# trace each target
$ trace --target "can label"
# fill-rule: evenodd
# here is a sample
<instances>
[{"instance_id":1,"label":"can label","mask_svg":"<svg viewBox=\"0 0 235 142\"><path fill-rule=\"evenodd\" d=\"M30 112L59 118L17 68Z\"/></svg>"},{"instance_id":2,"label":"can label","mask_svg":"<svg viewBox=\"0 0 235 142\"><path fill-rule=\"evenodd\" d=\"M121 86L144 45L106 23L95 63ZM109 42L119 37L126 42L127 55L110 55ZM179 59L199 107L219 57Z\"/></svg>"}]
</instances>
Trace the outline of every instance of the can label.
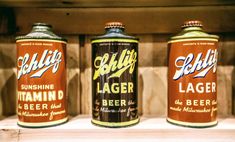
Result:
<instances>
[{"instance_id":1,"label":"can label","mask_svg":"<svg viewBox=\"0 0 235 142\"><path fill-rule=\"evenodd\" d=\"M217 91L216 72L218 52L217 49L218 44L217 40L209 39L192 39L188 40L181 40L173 41L169 42L170 53L169 58L168 94L168 120L174 123L185 125L200 126L213 125L217 123L216 119L217 113Z\"/></svg>"},{"instance_id":2,"label":"can label","mask_svg":"<svg viewBox=\"0 0 235 142\"><path fill-rule=\"evenodd\" d=\"M18 90L18 116L19 124L25 126L44 126L57 124L67 120L66 87L66 65L65 61L66 57L66 43L62 41L48 40L38 40L31 39L27 40L17 40L17 68Z\"/></svg>"},{"instance_id":3,"label":"can label","mask_svg":"<svg viewBox=\"0 0 235 142\"><path fill-rule=\"evenodd\" d=\"M138 116L137 105L138 90L137 86L138 64L138 44L136 40L124 40L117 41L112 41L107 40L106 42L101 40L97 40L92 42L92 98L92 102L93 122L100 124L102 122L113 122L120 126L122 125L115 122L126 122L134 120L137 120ZM100 125L110 125L107 123L103 123ZM125 124L128 125L128 123Z\"/></svg>"}]
</instances>

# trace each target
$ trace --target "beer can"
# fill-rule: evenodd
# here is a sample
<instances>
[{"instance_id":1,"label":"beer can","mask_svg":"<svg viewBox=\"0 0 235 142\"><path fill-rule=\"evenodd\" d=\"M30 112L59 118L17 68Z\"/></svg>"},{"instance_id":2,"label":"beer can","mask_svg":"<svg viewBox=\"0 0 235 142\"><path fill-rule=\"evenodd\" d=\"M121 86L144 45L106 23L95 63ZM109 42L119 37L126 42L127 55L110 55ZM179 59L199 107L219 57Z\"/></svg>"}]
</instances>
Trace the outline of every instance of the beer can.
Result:
<instances>
[{"instance_id":1,"label":"beer can","mask_svg":"<svg viewBox=\"0 0 235 142\"><path fill-rule=\"evenodd\" d=\"M203 31L202 24L200 21L186 21L182 27L182 31L177 35L172 37L168 43L169 50L169 54L168 87L168 112L167 121L174 124L191 127L208 127L213 126L217 124L217 87L216 74L218 51L218 41L219 37L215 35L208 34Z\"/></svg>"},{"instance_id":2,"label":"beer can","mask_svg":"<svg viewBox=\"0 0 235 142\"><path fill-rule=\"evenodd\" d=\"M124 32L124 25L120 22L108 22L105 27L106 32L104 35L96 37L92 39L92 123L100 126L109 127L122 127L129 126L135 124L139 122L138 111L137 106L138 108L138 90L137 86L138 76L138 38L126 35Z\"/></svg>"},{"instance_id":3,"label":"beer can","mask_svg":"<svg viewBox=\"0 0 235 142\"><path fill-rule=\"evenodd\" d=\"M51 25L43 23L36 23L32 25L32 29L30 33L24 36L20 36L16 37L17 59L17 98L18 102L17 107L18 121L18 125L25 127L44 127L56 125L66 122L68 120L67 111L67 104L66 81L66 40L58 36L53 33Z\"/></svg>"}]
</instances>

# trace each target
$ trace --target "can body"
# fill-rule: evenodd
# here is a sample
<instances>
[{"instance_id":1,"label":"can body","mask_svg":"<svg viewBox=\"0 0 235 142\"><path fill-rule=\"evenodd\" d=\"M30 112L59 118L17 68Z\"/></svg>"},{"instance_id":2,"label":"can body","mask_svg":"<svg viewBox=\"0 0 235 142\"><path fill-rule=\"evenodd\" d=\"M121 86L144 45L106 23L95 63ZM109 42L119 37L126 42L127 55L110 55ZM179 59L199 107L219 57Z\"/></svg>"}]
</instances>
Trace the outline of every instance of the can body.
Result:
<instances>
[{"instance_id":1,"label":"can body","mask_svg":"<svg viewBox=\"0 0 235 142\"><path fill-rule=\"evenodd\" d=\"M92 118L92 123L103 126L108 127L123 127L135 124L139 122L137 105L138 99L138 90L137 86L138 76L138 41L131 39L113 39L94 39L92 42Z\"/></svg>"},{"instance_id":2,"label":"can body","mask_svg":"<svg viewBox=\"0 0 235 142\"><path fill-rule=\"evenodd\" d=\"M67 121L67 113L66 78L66 42L64 41L49 39L39 39L33 38L29 39L21 38L16 41L17 53L17 67L18 101L17 109L18 111L18 125L25 127L43 127L55 125L63 123Z\"/></svg>"},{"instance_id":3,"label":"can body","mask_svg":"<svg viewBox=\"0 0 235 142\"><path fill-rule=\"evenodd\" d=\"M168 46L170 50L169 55L168 85L168 116L167 120L172 123L185 126L194 127L205 127L212 126L217 124L216 115L217 117L217 89L216 72L218 52L217 50L218 46L218 40L211 38L188 38L184 39L178 39L169 41Z\"/></svg>"}]
</instances>

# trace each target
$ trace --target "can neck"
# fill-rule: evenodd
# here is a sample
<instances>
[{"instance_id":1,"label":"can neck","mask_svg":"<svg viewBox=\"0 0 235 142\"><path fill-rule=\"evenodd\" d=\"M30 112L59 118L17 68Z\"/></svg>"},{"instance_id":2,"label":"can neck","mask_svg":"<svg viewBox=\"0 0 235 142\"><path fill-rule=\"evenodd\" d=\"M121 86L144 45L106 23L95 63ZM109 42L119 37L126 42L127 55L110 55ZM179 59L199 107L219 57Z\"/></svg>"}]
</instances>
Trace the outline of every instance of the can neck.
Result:
<instances>
[{"instance_id":1,"label":"can neck","mask_svg":"<svg viewBox=\"0 0 235 142\"><path fill-rule=\"evenodd\" d=\"M105 29L107 35L108 32L109 33L124 33L124 28L107 28L109 29Z\"/></svg>"},{"instance_id":2,"label":"can neck","mask_svg":"<svg viewBox=\"0 0 235 142\"><path fill-rule=\"evenodd\" d=\"M182 31L203 31L202 27L186 27L182 29L184 30Z\"/></svg>"},{"instance_id":3,"label":"can neck","mask_svg":"<svg viewBox=\"0 0 235 142\"><path fill-rule=\"evenodd\" d=\"M32 27L32 32L36 32L41 31L39 32L44 31L52 31L52 28L50 26L40 25L36 25Z\"/></svg>"}]
</instances>

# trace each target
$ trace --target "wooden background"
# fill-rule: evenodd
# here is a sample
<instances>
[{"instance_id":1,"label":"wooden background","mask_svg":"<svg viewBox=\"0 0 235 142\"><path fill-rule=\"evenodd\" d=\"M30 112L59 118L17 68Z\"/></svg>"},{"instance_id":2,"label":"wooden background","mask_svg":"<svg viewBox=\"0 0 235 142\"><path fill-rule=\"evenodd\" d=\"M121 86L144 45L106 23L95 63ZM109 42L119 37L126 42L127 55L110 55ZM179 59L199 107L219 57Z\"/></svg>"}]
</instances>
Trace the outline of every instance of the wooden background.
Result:
<instances>
[{"instance_id":1,"label":"wooden background","mask_svg":"<svg viewBox=\"0 0 235 142\"><path fill-rule=\"evenodd\" d=\"M68 75L69 114L73 116L80 114L91 114L91 51L90 38L95 35L103 33L104 24L109 21L122 21L126 26L126 32L140 38L139 51L139 82L138 86L139 92L139 106L140 114L145 115L166 116L167 94L167 41L169 37L180 31L181 24L186 20L197 19L203 21L205 30L209 32L220 36L218 71L218 99L219 115L223 117L231 116L235 109L235 10L235 1L228 0L222 1L217 0L213 1L207 0L200 0L196 2L189 2L185 0L177 0L172 3L168 1L160 0L156 2L153 0L146 2L143 0L123 0L117 1L107 0L86 2L85 0L81 0L48 1L43 0L35 1L25 0L21 2L18 0L1 0L0 3L0 97L0 119L7 117L11 115L15 115L16 101L16 69L15 65L16 57L15 36L25 34L30 31L32 23L37 22L44 22L52 24L55 33L68 39L67 53Z\"/></svg>"}]
</instances>

